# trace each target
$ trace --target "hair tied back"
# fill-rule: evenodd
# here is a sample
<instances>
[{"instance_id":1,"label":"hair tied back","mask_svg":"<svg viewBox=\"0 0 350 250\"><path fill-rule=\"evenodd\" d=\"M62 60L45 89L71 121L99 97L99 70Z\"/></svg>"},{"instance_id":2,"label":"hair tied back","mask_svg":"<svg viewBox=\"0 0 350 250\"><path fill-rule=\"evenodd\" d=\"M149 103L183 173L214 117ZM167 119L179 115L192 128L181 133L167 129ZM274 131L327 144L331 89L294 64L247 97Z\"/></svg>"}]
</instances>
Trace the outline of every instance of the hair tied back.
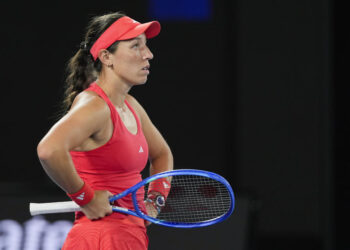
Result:
<instances>
[{"instance_id":1,"label":"hair tied back","mask_svg":"<svg viewBox=\"0 0 350 250\"><path fill-rule=\"evenodd\" d=\"M85 50L87 50L87 43L88 42L84 41L80 43L80 49Z\"/></svg>"}]
</instances>

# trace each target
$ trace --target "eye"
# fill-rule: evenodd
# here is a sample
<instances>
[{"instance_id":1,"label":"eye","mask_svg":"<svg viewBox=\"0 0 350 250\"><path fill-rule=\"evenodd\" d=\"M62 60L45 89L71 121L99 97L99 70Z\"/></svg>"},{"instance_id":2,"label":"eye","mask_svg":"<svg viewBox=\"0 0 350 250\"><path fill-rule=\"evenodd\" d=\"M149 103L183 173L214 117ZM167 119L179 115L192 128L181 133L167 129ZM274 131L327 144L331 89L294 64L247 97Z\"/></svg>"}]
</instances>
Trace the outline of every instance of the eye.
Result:
<instances>
[{"instance_id":1,"label":"eye","mask_svg":"<svg viewBox=\"0 0 350 250\"><path fill-rule=\"evenodd\" d=\"M134 44L133 43L132 48L138 48L140 45L138 42Z\"/></svg>"}]
</instances>

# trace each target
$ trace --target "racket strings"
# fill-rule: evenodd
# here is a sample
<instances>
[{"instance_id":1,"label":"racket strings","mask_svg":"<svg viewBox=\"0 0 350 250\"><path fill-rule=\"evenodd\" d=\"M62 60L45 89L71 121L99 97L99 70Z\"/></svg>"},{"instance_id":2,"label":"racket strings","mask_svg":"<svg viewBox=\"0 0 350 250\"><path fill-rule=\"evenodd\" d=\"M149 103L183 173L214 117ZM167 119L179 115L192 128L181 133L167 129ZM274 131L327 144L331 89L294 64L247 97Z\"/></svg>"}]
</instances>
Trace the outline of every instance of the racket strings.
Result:
<instances>
[{"instance_id":1,"label":"racket strings","mask_svg":"<svg viewBox=\"0 0 350 250\"><path fill-rule=\"evenodd\" d=\"M166 203L157 217L157 219L169 222L178 223L197 223L212 220L222 216L228 212L231 206L231 197L229 191L225 185L218 181L207 177L192 175L177 175L172 177L171 185L171 189L166 201Z\"/></svg>"}]
</instances>

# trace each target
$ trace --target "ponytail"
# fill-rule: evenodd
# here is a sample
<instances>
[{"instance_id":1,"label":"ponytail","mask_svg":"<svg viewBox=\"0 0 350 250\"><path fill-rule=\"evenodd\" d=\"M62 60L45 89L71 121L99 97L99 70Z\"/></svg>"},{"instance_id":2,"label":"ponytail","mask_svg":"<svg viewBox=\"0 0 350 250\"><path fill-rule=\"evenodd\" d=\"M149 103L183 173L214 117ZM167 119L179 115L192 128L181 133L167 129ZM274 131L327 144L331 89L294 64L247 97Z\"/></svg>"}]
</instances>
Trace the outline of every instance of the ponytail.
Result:
<instances>
[{"instance_id":1,"label":"ponytail","mask_svg":"<svg viewBox=\"0 0 350 250\"><path fill-rule=\"evenodd\" d=\"M95 42L106 29L113 23L117 20L126 15L120 12L117 12L95 17L89 23L85 37L85 41L83 42L81 47L78 51L69 61L67 67L67 77L65 81L66 85L62 107L62 111L63 115L67 113L71 107L74 100L77 95L84 90L89 87L89 85L97 79L98 73L100 73L102 68L102 64L99 60L93 61L92 55L90 53L90 49ZM106 49L113 54L117 48L119 42L117 41L108 48Z\"/></svg>"},{"instance_id":2,"label":"ponytail","mask_svg":"<svg viewBox=\"0 0 350 250\"><path fill-rule=\"evenodd\" d=\"M79 49L77 53L69 60L67 67L67 71L68 75L66 79L66 83L65 96L63 102L63 109L65 114L69 110L75 98L79 93L87 88L97 78L96 73L94 69L94 63L90 54L86 49Z\"/></svg>"}]
</instances>

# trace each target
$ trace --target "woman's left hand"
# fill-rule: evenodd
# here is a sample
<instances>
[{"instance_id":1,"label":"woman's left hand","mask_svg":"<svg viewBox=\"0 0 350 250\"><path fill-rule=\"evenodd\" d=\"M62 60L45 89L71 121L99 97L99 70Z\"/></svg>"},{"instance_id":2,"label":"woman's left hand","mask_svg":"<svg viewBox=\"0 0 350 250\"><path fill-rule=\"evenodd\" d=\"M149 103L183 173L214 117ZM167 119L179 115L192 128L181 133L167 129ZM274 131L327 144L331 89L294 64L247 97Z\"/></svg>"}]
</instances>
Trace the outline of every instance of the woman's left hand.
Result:
<instances>
[{"instance_id":1,"label":"woman's left hand","mask_svg":"<svg viewBox=\"0 0 350 250\"><path fill-rule=\"evenodd\" d=\"M158 216L158 212L154 205L151 201L147 201L146 199L145 204L145 205L148 217L149 216L155 218ZM152 223L148 221L146 221L145 225L148 226Z\"/></svg>"}]
</instances>

